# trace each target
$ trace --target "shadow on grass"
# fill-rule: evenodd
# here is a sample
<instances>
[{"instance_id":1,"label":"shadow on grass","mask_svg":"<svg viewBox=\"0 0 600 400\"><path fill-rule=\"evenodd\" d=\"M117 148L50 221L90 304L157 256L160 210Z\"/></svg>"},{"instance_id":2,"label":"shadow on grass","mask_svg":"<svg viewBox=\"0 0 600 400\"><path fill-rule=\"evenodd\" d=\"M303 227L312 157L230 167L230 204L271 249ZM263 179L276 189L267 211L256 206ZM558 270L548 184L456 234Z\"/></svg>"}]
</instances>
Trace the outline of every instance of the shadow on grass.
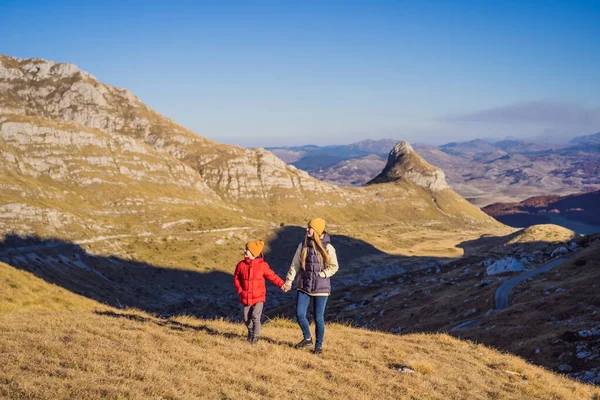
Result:
<instances>
[{"instance_id":1,"label":"shadow on grass","mask_svg":"<svg viewBox=\"0 0 600 400\"><path fill-rule=\"evenodd\" d=\"M237 299L231 275L224 272L214 271L204 273L188 270L177 269L152 265L148 263L116 257L91 254L77 244L57 239L41 239L37 237L9 235L0 244L0 260L11 266L31 273L48 282L62 287L72 292L117 308L132 307L163 316L181 314L188 314L204 318L227 317L237 309Z\"/></svg>"},{"instance_id":2,"label":"shadow on grass","mask_svg":"<svg viewBox=\"0 0 600 400\"><path fill-rule=\"evenodd\" d=\"M184 323L170 319L154 319L134 314L121 313L110 311L95 311L94 313L98 315L114 318L122 318L143 323L150 323L173 330L181 332L190 331L207 333L212 336L218 336L230 339L246 340L246 335L241 335L229 332L222 332L204 325L193 325ZM260 336L260 340L272 344L289 347L293 347L293 343L276 340L265 336Z\"/></svg>"},{"instance_id":3,"label":"shadow on grass","mask_svg":"<svg viewBox=\"0 0 600 400\"><path fill-rule=\"evenodd\" d=\"M232 281L232 275L235 265L231 265L230 272L217 271L203 272L166 267L118 257L92 254L76 243L53 238L42 238L31 236L7 235L0 244L0 261L33 274L49 283L60 286L72 292L117 308L136 308L159 316L188 315L204 318L216 318L239 319L241 314L239 300ZM350 263L355 268L367 267L377 269L377 265L361 264L361 257L379 256L389 264L409 261L415 265L424 260L417 257L406 257L389 255L360 240L341 235L334 235L332 241L337 251L341 271L332 279L334 291L340 287L340 282L352 282L359 271L349 268ZM266 260L280 277L284 278L297 247L305 235L305 228L286 226L276 231L267 243ZM290 311L294 309L295 292L285 293L267 281L267 294L266 310L282 306Z\"/></svg>"}]
</instances>

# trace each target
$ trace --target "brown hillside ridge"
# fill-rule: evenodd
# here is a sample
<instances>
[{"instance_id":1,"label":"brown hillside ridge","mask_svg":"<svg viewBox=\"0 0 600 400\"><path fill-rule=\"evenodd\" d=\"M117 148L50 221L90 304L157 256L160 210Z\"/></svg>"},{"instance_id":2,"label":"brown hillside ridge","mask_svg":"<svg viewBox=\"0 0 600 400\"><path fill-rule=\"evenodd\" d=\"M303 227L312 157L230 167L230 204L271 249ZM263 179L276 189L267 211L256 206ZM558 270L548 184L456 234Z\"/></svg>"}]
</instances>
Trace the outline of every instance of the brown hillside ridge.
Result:
<instances>
[{"instance_id":1,"label":"brown hillside ridge","mask_svg":"<svg viewBox=\"0 0 600 400\"><path fill-rule=\"evenodd\" d=\"M402 159L403 178L394 185L370 185L365 188L341 188L312 178L306 173L288 165L264 149L246 149L217 143L199 135L156 113L128 91L98 82L96 78L72 65L37 59L20 59L0 55L0 145L3 149L1 181L13 193L1 201L0 212L9 215L25 214L24 223L9 219L1 228L26 233L47 234L51 231L69 237L147 232L153 233L164 226L171 228L190 220L195 229L276 224L304 224L308 218L319 215L334 224L379 223L400 223L409 228L441 231L461 227L474 232L506 233L508 229L471 205L447 187L441 171L433 169L434 179L430 182L423 172L432 168L412 151ZM406 143L398 148L411 148Z\"/></svg>"},{"instance_id":2,"label":"brown hillside ridge","mask_svg":"<svg viewBox=\"0 0 600 400\"><path fill-rule=\"evenodd\" d=\"M5 114L0 116L0 181L3 190L0 202L0 231L76 238L130 232L156 232L169 227L175 221L193 221L199 224L214 221L238 221L234 207L226 204L202 179L192 168L168 154L157 151L149 145L126 136L108 133L71 122L14 114Z\"/></svg>"},{"instance_id":3,"label":"brown hillside ridge","mask_svg":"<svg viewBox=\"0 0 600 400\"><path fill-rule=\"evenodd\" d=\"M571 230L557 225L549 224L544 224L540 225L534 225L518 231L508 237L510 239L505 243L508 245L531 243L565 243L577 238L577 234Z\"/></svg>"},{"instance_id":4,"label":"brown hillside ridge","mask_svg":"<svg viewBox=\"0 0 600 400\"><path fill-rule=\"evenodd\" d=\"M78 297L25 273L0 264L7 278L0 296L0 342L11 346L0 345L0 357L6 361L0 364L0 397L53 399L113 397L144 398L150 397L193 398L237 398L241 395L274 398L318 398L325 391L331 398L450 399L526 398L531 399L597 399L600 393L597 388L570 380L528 363L522 359L490 349L483 345L455 339L443 334L412 334L397 336L331 323L327 329L327 349L321 357L293 349L299 329L292 320L273 319L264 325L262 340L254 347L245 342L245 326L220 320L201 320L189 317L158 318L134 309L115 310ZM297 383L284 391L275 382L288 381L292 375ZM17 311L12 306L15 301L26 309ZM30 297L39 292L42 297ZM27 300L36 303L28 307Z\"/></svg>"}]
</instances>

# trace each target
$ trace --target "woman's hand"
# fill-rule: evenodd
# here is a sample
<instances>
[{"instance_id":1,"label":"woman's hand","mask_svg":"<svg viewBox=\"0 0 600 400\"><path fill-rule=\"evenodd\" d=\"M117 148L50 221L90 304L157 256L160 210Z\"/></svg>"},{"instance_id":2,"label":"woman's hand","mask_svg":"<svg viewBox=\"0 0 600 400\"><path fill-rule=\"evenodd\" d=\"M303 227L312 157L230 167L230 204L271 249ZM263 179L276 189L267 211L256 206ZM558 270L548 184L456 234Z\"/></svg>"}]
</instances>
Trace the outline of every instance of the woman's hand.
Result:
<instances>
[{"instance_id":1,"label":"woman's hand","mask_svg":"<svg viewBox=\"0 0 600 400\"><path fill-rule=\"evenodd\" d=\"M287 292L291 290L291 285L290 285L286 283L280 287L283 292Z\"/></svg>"}]
</instances>

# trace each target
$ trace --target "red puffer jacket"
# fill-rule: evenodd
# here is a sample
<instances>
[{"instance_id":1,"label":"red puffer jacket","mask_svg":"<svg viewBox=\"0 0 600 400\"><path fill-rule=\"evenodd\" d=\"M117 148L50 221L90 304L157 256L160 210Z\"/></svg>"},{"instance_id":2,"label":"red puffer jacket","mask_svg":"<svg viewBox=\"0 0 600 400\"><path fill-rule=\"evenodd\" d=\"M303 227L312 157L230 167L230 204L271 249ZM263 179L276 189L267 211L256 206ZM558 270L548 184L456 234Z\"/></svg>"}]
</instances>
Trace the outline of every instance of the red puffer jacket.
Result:
<instances>
[{"instance_id":1,"label":"red puffer jacket","mask_svg":"<svg viewBox=\"0 0 600 400\"><path fill-rule=\"evenodd\" d=\"M264 260L262 255L252 260L246 258L237 264L234 274L234 283L240 298L240 302L245 305L251 306L259 302L265 302L266 298L266 293L265 278L269 280L279 288L285 283L270 267Z\"/></svg>"}]
</instances>

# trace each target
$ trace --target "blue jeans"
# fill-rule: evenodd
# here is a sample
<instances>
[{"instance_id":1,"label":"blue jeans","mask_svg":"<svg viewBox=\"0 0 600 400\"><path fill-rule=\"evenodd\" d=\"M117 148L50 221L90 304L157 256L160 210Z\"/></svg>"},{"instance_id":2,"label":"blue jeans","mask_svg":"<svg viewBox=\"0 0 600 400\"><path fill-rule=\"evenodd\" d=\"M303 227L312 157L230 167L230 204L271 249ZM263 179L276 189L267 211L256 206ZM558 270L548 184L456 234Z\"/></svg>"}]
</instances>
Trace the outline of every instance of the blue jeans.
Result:
<instances>
[{"instance_id":1,"label":"blue jeans","mask_svg":"<svg viewBox=\"0 0 600 400\"><path fill-rule=\"evenodd\" d=\"M297 304L296 315L298 323L303 333L304 339L311 339L311 334L308 320L306 316L311 297L313 301L313 311L316 328L316 347L322 347L324 336L325 327L324 316L327 301L329 296L311 296L301 291L297 291Z\"/></svg>"}]
</instances>

